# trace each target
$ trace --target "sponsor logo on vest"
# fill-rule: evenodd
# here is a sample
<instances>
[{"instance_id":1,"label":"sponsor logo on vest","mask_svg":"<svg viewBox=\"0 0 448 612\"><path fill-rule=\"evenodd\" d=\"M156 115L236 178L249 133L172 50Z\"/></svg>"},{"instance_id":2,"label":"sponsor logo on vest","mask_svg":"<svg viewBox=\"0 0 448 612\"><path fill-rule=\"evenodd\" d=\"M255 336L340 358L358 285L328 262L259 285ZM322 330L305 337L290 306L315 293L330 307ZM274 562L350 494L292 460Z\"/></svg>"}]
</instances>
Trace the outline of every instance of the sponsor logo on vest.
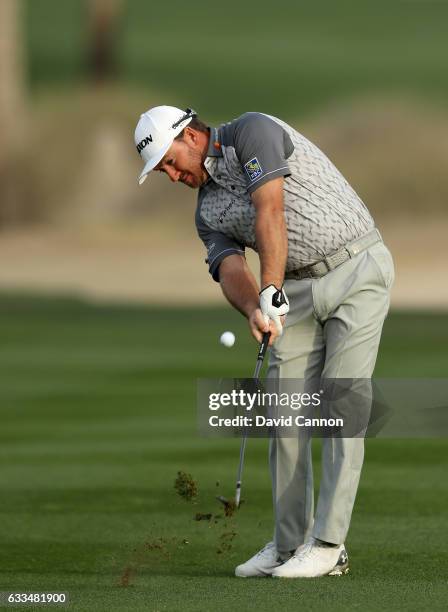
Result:
<instances>
[{"instance_id":1,"label":"sponsor logo on vest","mask_svg":"<svg viewBox=\"0 0 448 612\"><path fill-rule=\"evenodd\" d=\"M150 135L146 137L146 138L139 142L137 146L136 147L138 153L140 154L143 149L151 142L153 141L152 136L153 135Z\"/></svg>"},{"instance_id":2,"label":"sponsor logo on vest","mask_svg":"<svg viewBox=\"0 0 448 612\"><path fill-rule=\"evenodd\" d=\"M219 215L218 220L219 223L223 223L224 220L227 214L231 208L233 206L234 202L232 199L230 202Z\"/></svg>"}]
</instances>

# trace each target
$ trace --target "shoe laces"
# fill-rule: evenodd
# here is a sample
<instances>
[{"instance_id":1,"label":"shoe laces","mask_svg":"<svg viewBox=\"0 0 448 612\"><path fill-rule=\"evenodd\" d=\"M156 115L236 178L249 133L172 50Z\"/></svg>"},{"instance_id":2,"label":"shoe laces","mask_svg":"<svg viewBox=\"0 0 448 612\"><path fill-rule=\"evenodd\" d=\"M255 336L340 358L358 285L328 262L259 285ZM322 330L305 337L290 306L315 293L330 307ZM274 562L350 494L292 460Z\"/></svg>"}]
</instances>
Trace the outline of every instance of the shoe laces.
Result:
<instances>
[{"instance_id":1,"label":"shoe laces","mask_svg":"<svg viewBox=\"0 0 448 612\"><path fill-rule=\"evenodd\" d=\"M275 548L274 542L269 542L258 552L256 556L259 557L260 557L264 556L274 548Z\"/></svg>"},{"instance_id":2,"label":"shoe laces","mask_svg":"<svg viewBox=\"0 0 448 612\"><path fill-rule=\"evenodd\" d=\"M311 540L303 545L303 546L299 547L293 556L295 559L299 559L309 554L313 551L315 545L314 540Z\"/></svg>"}]
</instances>

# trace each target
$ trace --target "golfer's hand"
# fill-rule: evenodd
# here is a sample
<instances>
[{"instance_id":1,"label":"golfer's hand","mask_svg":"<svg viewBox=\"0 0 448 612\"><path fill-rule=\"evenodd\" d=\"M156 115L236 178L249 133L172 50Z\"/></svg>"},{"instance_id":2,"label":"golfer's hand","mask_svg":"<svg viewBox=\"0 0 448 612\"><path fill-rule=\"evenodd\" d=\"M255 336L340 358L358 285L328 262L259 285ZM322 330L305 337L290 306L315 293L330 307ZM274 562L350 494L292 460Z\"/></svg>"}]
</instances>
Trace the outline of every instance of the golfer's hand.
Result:
<instances>
[{"instance_id":1,"label":"golfer's hand","mask_svg":"<svg viewBox=\"0 0 448 612\"><path fill-rule=\"evenodd\" d=\"M282 334L283 321L282 318L289 312L289 302L283 289L283 288L278 289L272 284L264 288L260 293L260 308L265 321L267 323L273 322L277 332L277 336Z\"/></svg>"},{"instance_id":2,"label":"golfer's hand","mask_svg":"<svg viewBox=\"0 0 448 612\"><path fill-rule=\"evenodd\" d=\"M279 335L277 328L273 321L266 322L266 321L260 309L256 308L249 316L248 321L251 332L257 343L261 342L264 333L270 331L271 333L269 342L269 346L273 345L272 344ZM283 325L285 317L281 316L281 324Z\"/></svg>"}]
</instances>

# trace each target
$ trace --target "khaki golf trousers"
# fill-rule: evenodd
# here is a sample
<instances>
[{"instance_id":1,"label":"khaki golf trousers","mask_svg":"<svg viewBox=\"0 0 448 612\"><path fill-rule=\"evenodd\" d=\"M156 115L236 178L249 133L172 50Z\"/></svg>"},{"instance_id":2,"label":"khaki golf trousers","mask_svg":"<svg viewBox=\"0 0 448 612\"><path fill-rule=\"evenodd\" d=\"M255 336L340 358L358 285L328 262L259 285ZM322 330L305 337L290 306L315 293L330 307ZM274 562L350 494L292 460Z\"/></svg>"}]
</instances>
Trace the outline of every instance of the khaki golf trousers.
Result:
<instances>
[{"instance_id":1,"label":"khaki golf trousers","mask_svg":"<svg viewBox=\"0 0 448 612\"><path fill-rule=\"evenodd\" d=\"M390 290L394 277L393 259L384 244L380 241L319 279L286 280L285 290L290 302L290 309L282 336L276 342L270 353L268 378L313 379L317 377L370 379L375 365L383 323L388 311ZM314 511L313 475L311 453L311 440L308 434L298 432L296 437L273 437L270 441L270 461L275 519L274 541L279 552L294 551L309 535L334 544L342 544L347 535L364 456L364 438L322 438L322 468L320 489L315 516Z\"/></svg>"}]
</instances>

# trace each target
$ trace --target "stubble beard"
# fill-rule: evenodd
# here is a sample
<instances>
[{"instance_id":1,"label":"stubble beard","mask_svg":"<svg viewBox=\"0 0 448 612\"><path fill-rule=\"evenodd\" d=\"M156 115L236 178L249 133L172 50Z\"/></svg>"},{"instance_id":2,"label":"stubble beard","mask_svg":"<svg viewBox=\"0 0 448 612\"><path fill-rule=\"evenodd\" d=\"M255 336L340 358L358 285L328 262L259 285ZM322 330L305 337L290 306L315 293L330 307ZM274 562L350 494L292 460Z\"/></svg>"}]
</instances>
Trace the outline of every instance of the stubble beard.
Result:
<instances>
[{"instance_id":1,"label":"stubble beard","mask_svg":"<svg viewBox=\"0 0 448 612\"><path fill-rule=\"evenodd\" d=\"M189 160L194 172L188 173L189 177L187 177L194 180L182 183L193 189L198 189L205 183L207 179L207 174L203 162L205 158L203 159L202 155L197 151L193 149L189 148Z\"/></svg>"}]
</instances>

